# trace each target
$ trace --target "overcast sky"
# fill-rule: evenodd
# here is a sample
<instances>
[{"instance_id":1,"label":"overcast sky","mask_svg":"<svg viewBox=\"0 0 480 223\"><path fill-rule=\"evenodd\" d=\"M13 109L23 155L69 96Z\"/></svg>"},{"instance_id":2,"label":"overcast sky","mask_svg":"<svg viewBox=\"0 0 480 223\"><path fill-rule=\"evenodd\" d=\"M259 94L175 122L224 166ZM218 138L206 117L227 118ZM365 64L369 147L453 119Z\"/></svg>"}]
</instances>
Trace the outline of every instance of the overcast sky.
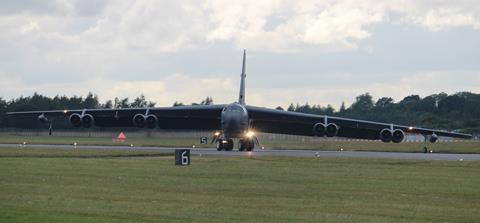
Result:
<instances>
[{"instance_id":1,"label":"overcast sky","mask_svg":"<svg viewBox=\"0 0 480 223\"><path fill-rule=\"evenodd\" d=\"M480 93L480 3L476 0L413 0L291 1L272 0L234 1L164 1L84 0L72 1L2 0L0 4L0 97L6 99L31 95L36 92L46 95L85 95L90 91L99 95L102 101L118 96L134 98L142 93L160 106L169 106L175 101L198 102L207 96L213 97L215 103L229 103L237 100L241 65L242 50L247 48L247 81L246 100L248 104L271 107L286 106L292 102L339 106L341 102L351 103L358 95L369 91L374 97L391 96L397 101L410 94L428 95L433 93L467 91Z\"/></svg>"}]
</instances>

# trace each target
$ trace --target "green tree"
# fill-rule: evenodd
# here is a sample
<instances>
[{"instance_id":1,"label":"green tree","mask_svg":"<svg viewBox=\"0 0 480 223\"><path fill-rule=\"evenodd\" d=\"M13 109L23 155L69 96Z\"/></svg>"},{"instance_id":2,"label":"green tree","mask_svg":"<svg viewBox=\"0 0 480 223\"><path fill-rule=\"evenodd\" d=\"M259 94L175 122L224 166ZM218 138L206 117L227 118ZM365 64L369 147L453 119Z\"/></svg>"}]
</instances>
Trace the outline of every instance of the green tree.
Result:
<instances>
[{"instance_id":1,"label":"green tree","mask_svg":"<svg viewBox=\"0 0 480 223\"><path fill-rule=\"evenodd\" d=\"M375 102L375 107L384 108L389 106L393 104L394 100L392 98L388 97L383 97L379 99L378 99L376 103Z\"/></svg>"},{"instance_id":2,"label":"green tree","mask_svg":"<svg viewBox=\"0 0 480 223\"><path fill-rule=\"evenodd\" d=\"M357 113L362 113L370 111L374 106L373 100L371 95L369 93L365 93L356 97L356 101L351 105L351 110Z\"/></svg>"}]
</instances>

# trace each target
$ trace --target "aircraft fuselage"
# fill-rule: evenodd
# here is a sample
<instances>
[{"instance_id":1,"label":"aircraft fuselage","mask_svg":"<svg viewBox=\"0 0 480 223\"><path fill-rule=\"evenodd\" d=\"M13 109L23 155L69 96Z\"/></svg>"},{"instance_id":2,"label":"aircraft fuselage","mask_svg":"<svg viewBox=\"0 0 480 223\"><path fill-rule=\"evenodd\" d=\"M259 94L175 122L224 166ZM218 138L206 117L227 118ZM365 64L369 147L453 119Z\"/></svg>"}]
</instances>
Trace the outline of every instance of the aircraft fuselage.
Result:
<instances>
[{"instance_id":1,"label":"aircraft fuselage","mask_svg":"<svg viewBox=\"0 0 480 223\"><path fill-rule=\"evenodd\" d=\"M221 125L223 132L224 137L228 139L229 138L243 138L248 131L248 113L245 107L238 103L233 103L228 105L222 110L221 117Z\"/></svg>"}]
</instances>

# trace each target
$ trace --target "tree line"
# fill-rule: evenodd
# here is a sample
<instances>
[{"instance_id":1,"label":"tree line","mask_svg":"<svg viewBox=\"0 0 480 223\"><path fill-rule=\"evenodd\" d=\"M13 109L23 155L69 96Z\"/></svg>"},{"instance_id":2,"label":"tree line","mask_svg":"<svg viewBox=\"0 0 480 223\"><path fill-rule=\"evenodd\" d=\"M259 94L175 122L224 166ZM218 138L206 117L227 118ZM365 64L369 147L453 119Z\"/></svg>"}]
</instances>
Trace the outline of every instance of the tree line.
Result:
<instances>
[{"instance_id":1,"label":"tree line","mask_svg":"<svg viewBox=\"0 0 480 223\"><path fill-rule=\"evenodd\" d=\"M422 98L418 95L410 95L397 102L389 97L382 97L375 101L372 96L368 93L357 96L354 102L347 107L344 102L338 110L330 105L311 104L307 103L302 105L293 103L285 110L312 114L336 116L383 122L443 129L452 130L458 130L466 132L480 132L480 94L465 92L460 92L449 95L445 93L433 94ZM5 112L18 111L49 110L107 108L125 108L154 107L155 103L146 99L144 95L140 95L132 100L128 98L117 98L101 103L96 94L88 93L86 97L72 96L73 97L61 96L48 97L35 93L31 96L15 98L8 101L0 97L0 127L9 127L5 117ZM207 97L199 103L193 103L190 105L206 105L213 104L213 98ZM187 104L177 101L171 106L183 106ZM278 106L277 109L284 110L282 107Z\"/></svg>"},{"instance_id":2,"label":"tree line","mask_svg":"<svg viewBox=\"0 0 480 223\"><path fill-rule=\"evenodd\" d=\"M303 104L305 105L291 104L286 110L293 111L315 114L338 116L348 118L361 119L380 122L393 123L408 125L450 130L456 130L466 132L480 132L480 94L465 92L461 92L449 95L445 93L433 94L423 98L418 95L410 95L397 102L393 99L389 97L382 97L375 101L371 95L367 93L357 96L354 102L348 107L343 103L337 112L330 104L326 106Z\"/></svg>"}]
</instances>

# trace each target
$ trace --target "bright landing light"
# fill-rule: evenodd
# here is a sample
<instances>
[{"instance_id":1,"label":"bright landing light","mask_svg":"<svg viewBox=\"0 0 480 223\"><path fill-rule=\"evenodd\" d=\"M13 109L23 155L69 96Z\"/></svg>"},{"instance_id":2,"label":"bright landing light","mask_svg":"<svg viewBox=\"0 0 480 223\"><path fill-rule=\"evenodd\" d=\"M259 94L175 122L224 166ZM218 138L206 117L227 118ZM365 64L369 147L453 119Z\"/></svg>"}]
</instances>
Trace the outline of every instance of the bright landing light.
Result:
<instances>
[{"instance_id":1,"label":"bright landing light","mask_svg":"<svg viewBox=\"0 0 480 223\"><path fill-rule=\"evenodd\" d=\"M256 134L254 132L250 131L246 133L246 137L250 138L254 136Z\"/></svg>"}]
</instances>

